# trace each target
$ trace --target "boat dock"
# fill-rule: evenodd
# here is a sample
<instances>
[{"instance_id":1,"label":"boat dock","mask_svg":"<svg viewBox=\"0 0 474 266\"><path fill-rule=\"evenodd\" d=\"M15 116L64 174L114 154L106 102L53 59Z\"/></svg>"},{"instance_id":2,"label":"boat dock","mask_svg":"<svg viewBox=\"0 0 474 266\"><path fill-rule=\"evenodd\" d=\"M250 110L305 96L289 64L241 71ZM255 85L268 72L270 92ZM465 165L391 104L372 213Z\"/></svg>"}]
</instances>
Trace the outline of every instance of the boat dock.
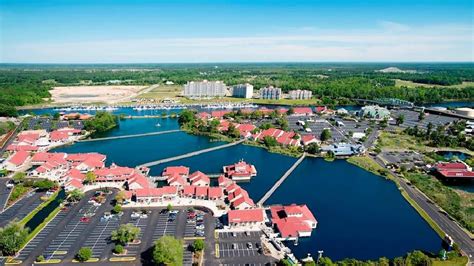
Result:
<instances>
[{"instance_id":1,"label":"boat dock","mask_svg":"<svg viewBox=\"0 0 474 266\"><path fill-rule=\"evenodd\" d=\"M285 180L297 167L304 159L306 157L306 153L303 153L303 155L287 170L284 174L265 194L257 203L257 205L262 206L264 202L268 199Z\"/></svg>"},{"instance_id":2,"label":"boat dock","mask_svg":"<svg viewBox=\"0 0 474 266\"><path fill-rule=\"evenodd\" d=\"M178 129L176 130L160 131L156 132L144 133L140 134L136 134L120 136L107 137L101 138L85 139L77 141L78 142L85 142L102 141L107 140L124 139L128 138L141 137L159 135L173 133L180 132L182 131Z\"/></svg>"},{"instance_id":3,"label":"boat dock","mask_svg":"<svg viewBox=\"0 0 474 266\"><path fill-rule=\"evenodd\" d=\"M218 146L204 149L187 153L185 154L172 157L158 160L139 165L138 167L149 167L169 162L186 158L194 156L213 151L226 148L237 145L242 143L246 140L244 139Z\"/></svg>"}]
</instances>

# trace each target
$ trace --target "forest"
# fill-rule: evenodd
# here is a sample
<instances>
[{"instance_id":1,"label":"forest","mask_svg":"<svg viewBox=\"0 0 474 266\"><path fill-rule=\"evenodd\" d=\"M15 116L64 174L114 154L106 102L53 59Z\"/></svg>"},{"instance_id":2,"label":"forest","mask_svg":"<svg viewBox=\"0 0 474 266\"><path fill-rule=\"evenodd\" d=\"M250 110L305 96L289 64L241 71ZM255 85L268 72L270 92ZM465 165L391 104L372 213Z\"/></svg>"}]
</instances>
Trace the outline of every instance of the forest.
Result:
<instances>
[{"instance_id":1,"label":"forest","mask_svg":"<svg viewBox=\"0 0 474 266\"><path fill-rule=\"evenodd\" d=\"M61 85L97 85L119 83L124 85L133 84L154 84L172 81L177 84L184 84L190 80L222 80L228 85L249 82L257 89L268 85L279 86L285 91L293 89L311 89L315 97L327 99L341 99L360 98L371 99L385 97L398 98L418 103L438 102L450 100L474 100L474 87L461 88L447 87L396 87L394 79L400 79L427 84L434 84L444 86L460 84L464 81L474 81L474 67L472 63L432 64L396 64L368 63L364 64L322 63L249 63L247 64L174 64L100 65L38 65L0 64L0 115L15 115L15 106L39 104L48 101L50 88ZM397 67L403 71L390 73L378 71L388 67Z\"/></svg>"}]
</instances>

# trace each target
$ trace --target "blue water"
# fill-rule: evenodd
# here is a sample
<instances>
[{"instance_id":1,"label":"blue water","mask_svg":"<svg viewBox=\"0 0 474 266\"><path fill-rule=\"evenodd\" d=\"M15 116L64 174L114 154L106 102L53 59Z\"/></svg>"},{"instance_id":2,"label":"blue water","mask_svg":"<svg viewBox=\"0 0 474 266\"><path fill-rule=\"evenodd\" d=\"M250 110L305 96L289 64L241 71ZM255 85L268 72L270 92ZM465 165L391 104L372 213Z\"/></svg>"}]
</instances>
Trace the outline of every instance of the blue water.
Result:
<instances>
[{"instance_id":1,"label":"blue water","mask_svg":"<svg viewBox=\"0 0 474 266\"><path fill-rule=\"evenodd\" d=\"M307 158L302 163L265 204L275 204L306 203L314 213L319 222L318 228L314 230L312 238L300 240L299 246L289 245L299 258L305 256L308 252L316 255L318 250L324 250L326 255L334 259L349 257L361 259L372 259L382 256L391 257L400 256L415 249L437 252L440 248L440 240L436 234L428 225L403 198L393 183L344 161L326 162L324 160ZM73 153L76 152L99 152L108 155L107 162L133 167L146 162L170 157L213 146L224 144L220 142L212 142L206 137L194 136L181 132L154 136L93 142L84 142L54 150ZM258 174L251 182L240 183L255 201L259 200L281 175L294 163L296 159L268 152L264 149L243 145L233 147L152 167L151 174L159 174L167 165L184 165L190 167L192 171L199 170L209 173L219 173L224 165L230 164L242 159L256 166ZM157 130L154 126L156 119L133 119L122 121L120 128L109 132L105 135L117 135L139 133ZM171 119L161 122L163 129L177 128L176 120Z\"/></svg>"},{"instance_id":2,"label":"blue water","mask_svg":"<svg viewBox=\"0 0 474 266\"><path fill-rule=\"evenodd\" d=\"M435 252L439 251L441 242L440 238L408 203L403 199L394 183L341 160L327 162L321 159L306 158L292 174L275 192L265 204L278 204L305 203L312 211L318 221L318 226L310 238L300 240L299 246L288 245L298 257L304 257L308 252L316 256L318 250L323 250L325 255L337 260L345 258L373 259L383 256L391 258L402 255L415 249Z\"/></svg>"},{"instance_id":3,"label":"blue water","mask_svg":"<svg viewBox=\"0 0 474 266\"><path fill-rule=\"evenodd\" d=\"M472 101L456 101L452 102L446 102L440 103L426 104L422 106L429 107L444 107L449 108L449 107L453 108L468 107L474 107L474 102Z\"/></svg>"},{"instance_id":4,"label":"blue water","mask_svg":"<svg viewBox=\"0 0 474 266\"><path fill-rule=\"evenodd\" d=\"M57 152L77 153L90 152L97 152L107 155L107 164L115 163L124 166L134 167L140 164L169 157L180 155L185 153L210 147L223 144L222 142L212 142L206 137L192 136L182 132L174 133L161 135L112 140L89 142L82 142L69 146L63 147L53 150Z\"/></svg>"},{"instance_id":5,"label":"blue water","mask_svg":"<svg viewBox=\"0 0 474 266\"><path fill-rule=\"evenodd\" d=\"M119 121L119 127L117 127L100 135L96 135L95 137L113 136L121 136L126 135L146 133L162 131L179 129L179 125L176 118L134 118L132 119L125 119ZM158 123L161 126L157 126Z\"/></svg>"},{"instance_id":6,"label":"blue water","mask_svg":"<svg viewBox=\"0 0 474 266\"><path fill-rule=\"evenodd\" d=\"M240 186L248 191L249 195L256 203L265 193L286 171L297 159L268 152L264 149L245 145L238 145L232 147L180 160L157 166L151 168L151 174L155 175L159 175L165 167L173 165L177 166L182 165L190 167L192 171L200 170L205 173L221 173L223 165L229 165L237 162L242 158L248 163L254 164L257 170L257 176L252 178L251 182L239 182Z\"/></svg>"},{"instance_id":7,"label":"blue water","mask_svg":"<svg viewBox=\"0 0 474 266\"><path fill-rule=\"evenodd\" d=\"M458 159L464 161L470 158L470 155L462 152L454 151L438 151L437 154L443 156L445 160L449 160L448 161L456 157Z\"/></svg>"}]
</instances>

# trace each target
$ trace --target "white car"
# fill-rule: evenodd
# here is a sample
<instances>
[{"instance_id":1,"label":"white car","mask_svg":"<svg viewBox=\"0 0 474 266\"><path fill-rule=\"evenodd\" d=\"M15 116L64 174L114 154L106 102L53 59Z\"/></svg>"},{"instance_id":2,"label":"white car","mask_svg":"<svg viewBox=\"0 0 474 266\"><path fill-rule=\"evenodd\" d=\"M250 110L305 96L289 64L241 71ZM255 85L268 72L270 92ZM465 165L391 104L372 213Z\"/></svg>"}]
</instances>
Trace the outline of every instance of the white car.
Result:
<instances>
[{"instance_id":1,"label":"white car","mask_svg":"<svg viewBox=\"0 0 474 266\"><path fill-rule=\"evenodd\" d=\"M14 184L11 182L7 182L6 186L9 190L10 189L14 187Z\"/></svg>"},{"instance_id":2,"label":"white car","mask_svg":"<svg viewBox=\"0 0 474 266\"><path fill-rule=\"evenodd\" d=\"M131 218L134 219L140 218L140 214L135 212L134 211L131 215Z\"/></svg>"}]
</instances>

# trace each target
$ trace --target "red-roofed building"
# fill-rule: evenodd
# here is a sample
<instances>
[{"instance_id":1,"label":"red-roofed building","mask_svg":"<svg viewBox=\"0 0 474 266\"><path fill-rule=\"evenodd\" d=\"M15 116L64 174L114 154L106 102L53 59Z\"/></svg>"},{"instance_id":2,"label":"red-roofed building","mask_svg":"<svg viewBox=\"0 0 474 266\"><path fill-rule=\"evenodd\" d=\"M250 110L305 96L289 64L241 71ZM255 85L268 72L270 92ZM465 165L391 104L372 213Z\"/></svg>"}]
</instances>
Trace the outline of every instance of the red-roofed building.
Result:
<instances>
[{"instance_id":1,"label":"red-roofed building","mask_svg":"<svg viewBox=\"0 0 474 266\"><path fill-rule=\"evenodd\" d=\"M181 192L181 196L184 197L189 198L193 198L195 195L195 188L197 187L193 186L184 186Z\"/></svg>"},{"instance_id":2,"label":"red-roofed building","mask_svg":"<svg viewBox=\"0 0 474 266\"><path fill-rule=\"evenodd\" d=\"M207 197L208 191L208 187L197 187L196 185L195 190L195 197L198 199L206 199Z\"/></svg>"},{"instance_id":3,"label":"red-roofed building","mask_svg":"<svg viewBox=\"0 0 474 266\"><path fill-rule=\"evenodd\" d=\"M172 200L176 199L178 195L178 191L176 187L165 186L160 188L152 187L134 190L131 190L126 193L127 196L131 201L143 204L149 204L159 202L166 200Z\"/></svg>"},{"instance_id":4,"label":"red-roofed building","mask_svg":"<svg viewBox=\"0 0 474 266\"><path fill-rule=\"evenodd\" d=\"M29 152L20 150L20 151L15 152L4 164L4 168L10 171L15 171L21 168L28 159L30 157L30 153Z\"/></svg>"},{"instance_id":5,"label":"red-roofed building","mask_svg":"<svg viewBox=\"0 0 474 266\"><path fill-rule=\"evenodd\" d=\"M245 197L240 197L232 203L233 208L237 210L249 209L255 207L255 205L252 199L247 196L243 196Z\"/></svg>"},{"instance_id":6,"label":"red-roofed building","mask_svg":"<svg viewBox=\"0 0 474 266\"><path fill-rule=\"evenodd\" d=\"M167 182L169 186L171 186L181 188L185 186L188 186L189 184L183 176L177 174L172 176L171 176L167 178Z\"/></svg>"},{"instance_id":7,"label":"red-roofed building","mask_svg":"<svg viewBox=\"0 0 474 266\"><path fill-rule=\"evenodd\" d=\"M231 112L230 110L216 110L218 111L213 111L211 112L211 116L214 118L223 118L224 116L225 115Z\"/></svg>"},{"instance_id":8,"label":"red-roofed building","mask_svg":"<svg viewBox=\"0 0 474 266\"><path fill-rule=\"evenodd\" d=\"M50 141L54 143L60 142L64 142L68 141L70 136L68 132L64 131L55 130L50 133Z\"/></svg>"},{"instance_id":9,"label":"red-roofed building","mask_svg":"<svg viewBox=\"0 0 474 266\"><path fill-rule=\"evenodd\" d=\"M441 162L434 165L434 169L436 174L441 178L446 179L474 179L474 172L473 172L471 167L470 167L466 164L462 162Z\"/></svg>"},{"instance_id":10,"label":"red-roofed building","mask_svg":"<svg viewBox=\"0 0 474 266\"><path fill-rule=\"evenodd\" d=\"M254 165L249 164L243 161L239 161L239 162L232 165L224 166L223 169L225 176L230 178L233 180L250 180L252 176L253 177L257 175L257 171Z\"/></svg>"},{"instance_id":11,"label":"red-roofed building","mask_svg":"<svg viewBox=\"0 0 474 266\"><path fill-rule=\"evenodd\" d=\"M292 240L296 239L300 237L307 237L311 236L312 229L316 228L317 224L317 221L309 209L306 205L299 205L293 204L288 206L274 206L270 207L271 215L271 219L275 229L279 232L281 239L286 240Z\"/></svg>"},{"instance_id":12,"label":"red-roofed building","mask_svg":"<svg viewBox=\"0 0 474 266\"><path fill-rule=\"evenodd\" d=\"M265 137L273 137L276 139L285 133L283 130L273 128L269 128L269 129L264 130L256 134L252 135L252 137L254 140L258 140L262 141Z\"/></svg>"},{"instance_id":13,"label":"red-roofed building","mask_svg":"<svg viewBox=\"0 0 474 266\"><path fill-rule=\"evenodd\" d=\"M218 183L219 187L220 187L224 188L229 186L229 185L233 183L234 182L230 179L226 177L224 176L226 175L220 175L218 178Z\"/></svg>"},{"instance_id":14,"label":"red-roofed building","mask_svg":"<svg viewBox=\"0 0 474 266\"><path fill-rule=\"evenodd\" d=\"M65 159L66 157L66 153L55 153L41 152L37 152L32 156L31 163L33 165L39 165L43 164L49 160L56 160Z\"/></svg>"},{"instance_id":15,"label":"red-roofed building","mask_svg":"<svg viewBox=\"0 0 474 266\"><path fill-rule=\"evenodd\" d=\"M299 138L296 133L292 132L285 132L282 134L276 139L279 144L286 146L301 146L301 144Z\"/></svg>"},{"instance_id":16,"label":"red-roofed building","mask_svg":"<svg viewBox=\"0 0 474 266\"><path fill-rule=\"evenodd\" d=\"M27 145L23 145L11 144L7 147L7 151L25 151L34 152L38 151L39 148L37 146Z\"/></svg>"},{"instance_id":17,"label":"red-roofed building","mask_svg":"<svg viewBox=\"0 0 474 266\"><path fill-rule=\"evenodd\" d=\"M256 130L256 126L252 124L238 124L237 123L236 128L239 132L241 137L244 138L248 138L252 136L252 132L255 128Z\"/></svg>"},{"instance_id":18,"label":"red-roofed building","mask_svg":"<svg viewBox=\"0 0 474 266\"><path fill-rule=\"evenodd\" d=\"M316 113L325 113L327 111L327 107L325 106L317 106L315 109Z\"/></svg>"},{"instance_id":19,"label":"red-roofed building","mask_svg":"<svg viewBox=\"0 0 474 266\"><path fill-rule=\"evenodd\" d=\"M203 120L206 120L211 118L211 114L210 114L206 112L201 112L196 115L198 119L199 118Z\"/></svg>"},{"instance_id":20,"label":"red-roofed building","mask_svg":"<svg viewBox=\"0 0 474 266\"><path fill-rule=\"evenodd\" d=\"M293 112L292 116L308 116L313 115L313 112L311 108L309 107L295 107L294 110L294 114Z\"/></svg>"},{"instance_id":21,"label":"red-roofed building","mask_svg":"<svg viewBox=\"0 0 474 266\"><path fill-rule=\"evenodd\" d=\"M208 193L207 198L210 200L220 200L224 199L224 197L223 188L219 187L209 187L208 189Z\"/></svg>"},{"instance_id":22,"label":"red-roofed building","mask_svg":"<svg viewBox=\"0 0 474 266\"><path fill-rule=\"evenodd\" d=\"M135 173L128 181L128 189L133 190L147 188L155 186L150 182L148 178L139 173Z\"/></svg>"},{"instance_id":23,"label":"red-roofed building","mask_svg":"<svg viewBox=\"0 0 474 266\"><path fill-rule=\"evenodd\" d=\"M230 185L225 188L225 189L227 193L228 194L233 193L235 190L240 188L240 186L234 183L231 183Z\"/></svg>"},{"instance_id":24,"label":"red-roofed building","mask_svg":"<svg viewBox=\"0 0 474 266\"><path fill-rule=\"evenodd\" d=\"M96 176L96 182L123 182L128 180L134 173L135 175L135 170L134 168L124 167L118 166L114 164L111 165L111 166L107 168L103 168L95 170L94 172Z\"/></svg>"},{"instance_id":25,"label":"red-roofed building","mask_svg":"<svg viewBox=\"0 0 474 266\"><path fill-rule=\"evenodd\" d=\"M183 177L187 177L189 174L189 168L184 166L171 166L165 168L162 173L162 176L166 176L168 177L176 175L179 175Z\"/></svg>"},{"instance_id":26,"label":"red-roofed building","mask_svg":"<svg viewBox=\"0 0 474 266\"><path fill-rule=\"evenodd\" d=\"M193 173L188 177L193 186L209 186L210 182L210 178L206 175L203 173L199 171L197 171Z\"/></svg>"},{"instance_id":27,"label":"red-roofed building","mask_svg":"<svg viewBox=\"0 0 474 266\"><path fill-rule=\"evenodd\" d=\"M246 226L244 227L251 226L258 226L263 225L265 221L264 214L264 209L259 208L257 209L234 210L230 210L228 213L228 221L230 226L233 227Z\"/></svg>"},{"instance_id":28,"label":"red-roofed building","mask_svg":"<svg viewBox=\"0 0 474 266\"><path fill-rule=\"evenodd\" d=\"M304 135L302 136L301 137L301 143L305 146L306 146L312 143L315 143L319 145L322 142L313 135Z\"/></svg>"}]
</instances>

